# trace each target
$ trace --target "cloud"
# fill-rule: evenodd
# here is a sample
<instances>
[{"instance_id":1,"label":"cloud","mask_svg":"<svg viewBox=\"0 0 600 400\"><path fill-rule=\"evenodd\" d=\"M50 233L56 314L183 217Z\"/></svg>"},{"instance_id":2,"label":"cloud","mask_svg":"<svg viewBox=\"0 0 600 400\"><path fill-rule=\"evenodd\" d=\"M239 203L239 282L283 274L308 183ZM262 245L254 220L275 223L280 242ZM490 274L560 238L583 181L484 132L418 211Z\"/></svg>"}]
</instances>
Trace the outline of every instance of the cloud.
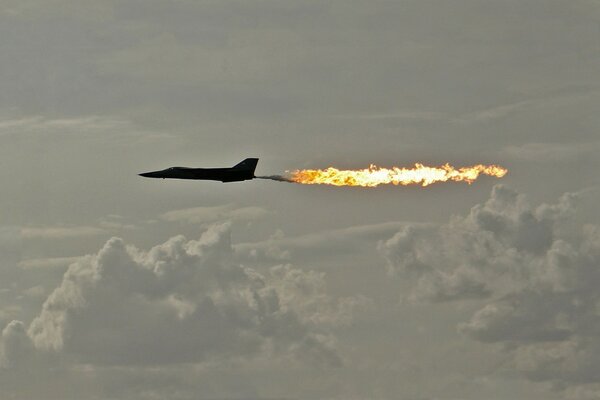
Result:
<instances>
[{"instance_id":1,"label":"cloud","mask_svg":"<svg viewBox=\"0 0 600 400\"><path fill-rule=\"evenodd\" d=\"M598 152L600 148L600 142L586 142L584 143L528 143L518 146L508 146L501 150L500 154L504 157L528 161L538 161L554 162L558 161L571 160L582 157L595 156Z\"/></svg>"},{"instance_id":2,"label":"cloud","mask_svg":"<svg viewBox=\"0 0 600 400\"><path fill-rule=\"evenodd\" d=\"M579 384L600 383L600 378L592 372L600 368L600 348L597 341L597 333L600 329L597 316L598 299L597 284L600 280L600 230L594 226L584 226L578 236L567 238L556 232L552 243L528 263L523 265L523 272L519 285L499 299L485 306L474 314L471 319L458 327L461 331L476 340L491 343L505 343L514 349L515 367L532 380L551 381L562 387Z\"/></svg>"},{"instance_id":3,"label":"cloud","mask_svg":"<svg viewBox=\"0 0 600 400\"><path fill-rule=\"evenodd\" d=\"M515 103L502 105L486 109L481 110L463 115L454 120L459 123L487 122L494 119L503 118L524 110L531 106L535 102L532 100L523 100Z\"/></svg>"},{"instance_id":4,"label":"cloud","mask_svg":"<svg viewBox=\"0 0 600 400\"><path fill-rule=\"evenodd\" d=\"M268 214L268 211L260 207L250 206L237 208L232 205L222 205L224 206L202 207L198 207L174 210L165 213L159 216L162 220L173 222L202 223L214 222L222 220L241 221L250 221L259 219Z\"/></svg>"},{"instance_id":5,"label":"cloud","mask_svg":"<svg viewBox=\"0 0 600 400\"><path fill-rule=\"evenodd\" d=\"M94 236L106 234L106 230L90 226L72 226L66 227L27 227L21 229L21 236L25 239L58 239L75 238L83 236Z\"/></svg>"},{"instance_id":6,"label":"cloud","mask_svg":"<svg viewBox=\"0 0 600 400\"><path fill-rule=\"evenodd\" d=\"M179 363L194 363L224 359L251 358L268 354L286 356L320 365L339 366L342 360L335 350L331 327L350 324L355 310L369 303L364 297L334 298L325 292L324 274L296 269L289 265L278 265L259 271L234 263L228 223L211 226L198 240L188 240L181 236L176 236L146 252L127 245L119 238L111 238L97 254L83 257L70 266L61 284L46 300L41 312L28 327L28 335L37 351L66 354L82 363L101 365L157 365Z\"/></svg>"},{"instance_id":7,"label":"cloud","mask_svg":"<svg viewBox=\"0 0 600 400\"><path fill-rule=\"evenodd\" d=\"M81 144L82 141L92 145L98 145L102 143L109 143L113 145L123 146L159 142L166 143L175 139L172 134L146 130L129 120L117 117L90 115L68 118L53 118L42 115L31 114L23 116L14 116L10 115L0 118L0 140L8 145L17 140L21 143L42 142L50 148L57 144L57 140L65 140L67 145Z\"/></svg>"},{"instance_id":8,"label":"cloud","mask_svg":"<svg viewBox=\"0 0 600 400\"><path fill-rule=\"evenodd\" d=\"M6 274L13 270L13 267L16 266L22 255L22 238L20 234L20 230L16 227L0 226L0 262L2 263L2 267L0 270L0 276L5 282L8 280Z\"/></svg>"},{"instance_id":9,"label":"cloud","mask_svg":"<svg viewBox=\"0 0 600 400\"><path fill-rule=\"evenodd\" d=\"M27 269L54 268L65 268L69 265L79 260L82 257L55 257L51 258L45 258L27 259L19 261L18 265L20 268Z\"/></svg>"},{"instance_id":10,"label":"cloud","mask_svg":"<svg viewBox=\"0 0 600 400\"><path fill-rule=\"evenodd\" d=\"M420 227L408 226L380 245L380 250L387 260L390 274L405 282L409 300L437 302L477 299L484 303L468 321L459 324L459 331L478 342L507 345L503 348L511 355L514 368L532 381L552 381L557 387L572 388L580 384L598 384L600 379L593 371L600 369L600 347L596 341L600 326L597 316L599 300L597 285L600 279L600 227L579 224L575 218L578 194L566 193L554 204L530 205L525 196L499 184L485 203L474 206L467 216L454 216L450 222L438 226Z\"/></svg>"},{"instance_id":11,"label":"cloud","mask_svg":"<svg viewBox=\"0 0 600 400\"><path fill-rule=\"evenodd\" d=\"M64 359L36 350L27 332L26 324L18 320L12 320L3 329L0 336L0 382L3 397L16 399L81 398L90 393L91 383L89 374L81 373L72 374Z\"/></svg>"},{"instance_id":12,"label":"cloud","mask_svg":"<svg viewBox=\"0 0 600 400\"><path fill-rule=\"evenodd\" d=\"M24 290L23 289L23 294L26 296L36 298L44 297L45 294L46 296L46 291L43 285L37 285Z\"/></svg>"},{"instance_id":13,"label":"cloud","mask_svg":"<svg viewBox=\"0 0 600 400\"><path fill-rule=\"evenodd\" d=\"M131 230L136 228L134 224L124 222L123 219L116 216L110 216L98 220L98 226L81 226L67 225L45 226L34 226L22 227L20 230L20 237L24 239L66 239L84 237L90 237L103 235L107 235L111 232L116 232L126 230Z\"/></svg>"},{"instance_id":14,"label":"cloud","mask_svg":"<svg viewBox=\"0 0 600 400\"><path fill-rule=\"evenodd\" d=\"M380 243L379 249L388 261L389 272L393 275L408 276L416 280L417 284L412 291L411 297L444 300L453 300L477 297L486 297L493 292L511 291L514 284L523 285L520 274L525 274L527 269L543 261L543 256L552 249L557 224L572 215L574 195L566 193L556 205L542 205L534 209L528 205L525 197L502 185L496 185L487 203L474 206L466 217L455 216L449 223L441 225L418 226L408 225L388 240Z\"/></svg>"},{"instance_id":15,"label":"cloud","mask_svg":"<svg viewBox=\"0 0 600 400\"><path fill-rule=\"evenodd\" d=\"M365 247L372 247L372 243L391 234L409 223L400 221L393 221L378 224L362 225L307 234L294 237L286 237L282 231L278 231L268 239L260 242L236 244L234 247L237 255L243 258L263 261L268 260L289 260L293 253L294 259L318 256L321 261L326 257L338 257L342 254L354 252ZM423 224L414 224L420 226Z\"/></svg>"},{"instance_id":16,"label":"cloud","mask_svg":"<svg viewBox=\"0 0 600 400\"><path fill-rule=\"evenodd\" d=\"M84 134L89 135L103 132L116 130L131 131L131 125L128 121L96 116L89 116L74 118L53 119L37 115L18 118L11 118L3 119L0 123L0 136L11 136L27 134L34 134L43 135L59 133L60 134L68 133L81 135Z\"/></svg>"},{"instance_id":17,"label":"cloud","mask_svg":"<svg viewBox=\"0 0 600 400\"><path fill-rule=\"evenodd\" d=\"M18 368L23 362L24 364L34 351L30 340L26 333L26 326L20 321L14 320L6 326L2 332L0 343L0 367L7 368Z\"/></svg>"},{"instance_id":18,"label":"cloud","mask_svg":"<svg viewBox=\"0 0 600 400\"><path fill-rule=\"evenodd\" d=\"M593 96L597 96L598 92L596 85L592 85L580 87L575 85L563 87L558 90L547 91L540 95L515 102L501 105L464 114L454 119L455 123L470 123L489 122L493 120L506 118L515 114L530 111L538 112L546 110L553 110L557 108L579 103L584 101L589 102Z\"/></svg>"},{"instance_id":19,"label":"cloud","mask_svg":"<svg viewBox=\"0 0 600 400\"><path fill-rule=\"evenodd\" d=\"M15 319L21 311L21 308L17 306L13 305L11 306L5 306L1 308L0 309L0 326L4 326L9 322ZM6 290L8 289L3 289Z\"/></svg>"},{"instance_id":20,"label":"cloud","mask_svg":"<svg viewBox=\"0 0 600 400\"><path fill-rule=\"evenodd\" d=\"M444 119L448 119L448 115L444 113L432 111L399 111L401 112L379 113L361 113L332 115L333 118L348 119L371 120L398 120L431 121L436 121Z\"/></svg>"},{"instance_id":21,"label":"cloud","mask_svg":"<svg viewBox=\"0 0 600 400\"><path fill-rule=\"evenodd\" d=\"M112 231L116 231L131 230L136 229L136 225L133 223L128 221L123 217L118 215L112 214L100 219L98 223L101 228Z\"/></svg>"}]
</instances>

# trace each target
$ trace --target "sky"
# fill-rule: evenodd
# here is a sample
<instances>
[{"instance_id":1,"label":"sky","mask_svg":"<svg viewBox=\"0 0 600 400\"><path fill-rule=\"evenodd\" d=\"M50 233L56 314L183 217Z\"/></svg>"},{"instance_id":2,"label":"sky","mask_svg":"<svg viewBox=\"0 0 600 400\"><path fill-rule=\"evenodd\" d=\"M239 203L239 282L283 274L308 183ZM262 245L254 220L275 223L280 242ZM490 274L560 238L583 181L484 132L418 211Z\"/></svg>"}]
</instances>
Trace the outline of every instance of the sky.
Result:
<instances>
[{"instance_id":1,"label":"sky","mask_svg":"<svg viewBox=\"0 0 600 400\"><path fill-rule=\"evenodd\" d=\"M600 74L600 2L596 0L405 0L399 1L219 0L77 0L0 0L0 397L8 399L152 400L157 399L400 399L405 400L600 399L600 187ZM174 166L229 167L248 157L259 157L257 176L305 168L364 168L372 163L382 166L500 164L510 171L502 180L484 176L474 183L443 183L427 186L361 188L302 185L264 180L230 183L145 179L136 174Z\"/></svg>"}]
</instances>

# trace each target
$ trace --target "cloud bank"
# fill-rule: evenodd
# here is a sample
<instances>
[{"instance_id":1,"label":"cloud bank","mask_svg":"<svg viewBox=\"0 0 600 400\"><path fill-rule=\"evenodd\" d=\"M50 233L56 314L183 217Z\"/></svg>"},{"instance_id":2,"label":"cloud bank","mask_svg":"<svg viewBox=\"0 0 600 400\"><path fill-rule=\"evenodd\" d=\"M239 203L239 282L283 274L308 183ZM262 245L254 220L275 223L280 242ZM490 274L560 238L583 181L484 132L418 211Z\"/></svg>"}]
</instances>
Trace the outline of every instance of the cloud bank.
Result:
<instances>
[{"instance_id":1,"label":"cloud bank","mask_svg":"<svg viewBox=\"0 0 600 400\"><path fill-rule=\"evenodd\" d=\"M478 300L484 305L469 319L458 326L460 332L479 342L503 345L503 349L511 354L513 367L529 379L536 381L549 381L559 388L572 388L585 383L599 383L600 351L596 338L600 328L598 317L600 270L600 230L597 226L581 225L575 218L576 194L567 193L555 204L530 205L525 197L502 185L493 188L489 201L473 207L468 215L455 217L446 224L435 226L407 226L378 247L388 262L388 273L410 283L403 287L406 299L412 301L440 302Z\"/></svg>"},{"instance_id":2,"label":"cloud bank","mask_svg":"<svg viewBox=\"0 0 600 400\"><path fill-rule=\"evenodd\" d=\"M28 327L21 321L12 321L3 330L0 345L0 381L5 381L17 369L45 365L50 358L68 360L70 366L89 365L92 369L104 366L145 368L153 366L266 359L285 359L293 363L305 363L319 367L336 367L342 365L342 357L338 354L331 328L350 325L356 309L368 302L364 297L335 298L327 294L322 272L297 270L290 265L276 265L257 270L233 262L229 223L219 223L208 228L198 240L188 240L182 236L176 236L146 252L127 245L119 238L111 238L97 254L82 257L69 266L60 285L46 299L39 314Z\"/></svg>"}]
</instances>

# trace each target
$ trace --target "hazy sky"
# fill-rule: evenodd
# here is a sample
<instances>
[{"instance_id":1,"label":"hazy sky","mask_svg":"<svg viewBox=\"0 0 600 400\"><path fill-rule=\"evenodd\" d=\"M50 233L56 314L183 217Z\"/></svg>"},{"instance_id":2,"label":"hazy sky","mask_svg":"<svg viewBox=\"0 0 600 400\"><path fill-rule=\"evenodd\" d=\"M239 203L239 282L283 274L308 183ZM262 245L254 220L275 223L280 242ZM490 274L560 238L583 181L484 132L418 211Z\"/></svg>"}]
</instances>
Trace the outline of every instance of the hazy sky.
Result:
<instances>
[{"instance_id":1,"label":"hazy sky","mask_svg":"<svg viewBox=\"0 0 600 400\"><path fill-rule=\"evenodd\" d=\"M233 1L85 0L0 0L0 397L10 399L437 399L599 399L600 395L600 180L600 1L595 0ZM453 183L419 187L339 188L255 180L232 184L144 179L136 174L173 166L231 166L247 157L260 157L256 174L277 174L298 168L363 168L372 163L383 165L499 163L510 170L503 180L485 177L471 185Z\"/></svg>"}]
</instances>

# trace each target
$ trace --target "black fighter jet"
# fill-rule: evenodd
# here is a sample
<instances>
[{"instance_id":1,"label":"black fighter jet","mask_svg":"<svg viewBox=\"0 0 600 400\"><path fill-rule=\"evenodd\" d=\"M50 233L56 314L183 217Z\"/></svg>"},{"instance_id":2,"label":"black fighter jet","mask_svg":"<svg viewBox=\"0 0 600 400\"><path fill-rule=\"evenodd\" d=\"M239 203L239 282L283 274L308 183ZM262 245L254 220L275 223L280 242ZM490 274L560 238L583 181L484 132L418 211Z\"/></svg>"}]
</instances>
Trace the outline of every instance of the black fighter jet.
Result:
<instances>
[{"instance_id":1,"label":"black fighter jet","mask_svg":"<svg viewBox=\"0 0 600 400\"><path fill-rule=\"evenodd\" d=\"M174 167L168 168L164 170L144 173L138 175L151 178L164 178L203 180L214 180L224 182L229 182L249 180L255 178L254 172L259 158L248 158L230 168L200 168Z\"/></svg>"}]
</instances>

